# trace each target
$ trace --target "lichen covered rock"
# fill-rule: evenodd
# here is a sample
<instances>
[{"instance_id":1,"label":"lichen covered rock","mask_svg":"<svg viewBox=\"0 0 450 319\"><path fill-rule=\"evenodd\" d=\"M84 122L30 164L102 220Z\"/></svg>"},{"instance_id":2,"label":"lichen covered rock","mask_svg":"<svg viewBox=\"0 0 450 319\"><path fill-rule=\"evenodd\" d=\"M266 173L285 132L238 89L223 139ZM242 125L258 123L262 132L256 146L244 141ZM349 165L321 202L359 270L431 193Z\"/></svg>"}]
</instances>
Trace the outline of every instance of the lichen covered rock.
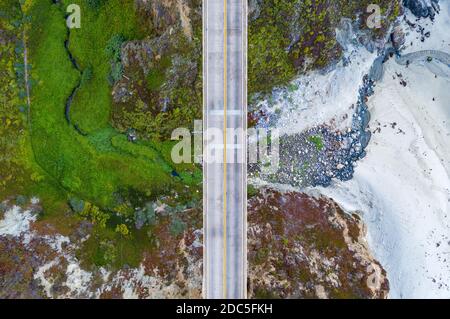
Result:
<instances>
[{"instance_id":1,"label":"lichen covered rock","mask_svg":"<svg viewBox=\"0 0 450 319\"><path fill-rule=\"evenodd\" d=\"M302 193L283 193L269 189L263 189L249 201L249 232L248 236L249 252L249 296L256 298L268 297L281 298L386 298L389 290L389 285L385 271L370 253L365 240L365 228L357 214L347 214L331 200L323 197L315 198Z\"/></svg>"}]
</instances>

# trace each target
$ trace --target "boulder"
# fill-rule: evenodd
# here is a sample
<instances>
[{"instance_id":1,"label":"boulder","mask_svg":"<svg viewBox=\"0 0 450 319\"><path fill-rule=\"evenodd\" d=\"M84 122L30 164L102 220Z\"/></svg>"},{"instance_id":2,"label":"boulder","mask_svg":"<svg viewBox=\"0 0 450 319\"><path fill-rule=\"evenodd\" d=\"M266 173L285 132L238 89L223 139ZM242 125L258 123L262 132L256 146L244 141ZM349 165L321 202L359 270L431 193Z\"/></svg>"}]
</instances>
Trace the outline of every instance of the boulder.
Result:
<instances>
[{"instance_id":1,"label":"boulder","mask_svg":"<svg viewBox=\"0 0 450 319\"><path fill-rule=\"evenodd\" d=\"M196 1L182 0L136 0L138 10L145 12L147 16L149 16L149 21L153 29L161 34L167 30L181 28L188 39L192 38L193 34L191 11L191 8L196 6L196 3L190 3Z\"/></svg>"},{"instance_id":2,"label":"boulder","mask_svg":"<svg viewBox=\"0 0 450 319\"><path fill-rule=\"evenodd\" d=\"M405 34L403 31L402 27L400 25L396 25L398 26L395 26L391 35L391 38L392 44L396 50L398 50L404 45L406 40L405 38Z\"/></svg>"},{"instance_id":3,"label":"boulder","mask_svg":"<svg viewBox=\"0 0 450 319\"><path fill-rule=\"evenodd\" d=\"M403 3L404 7L405 7L411 10L411 11L416 17L421 18L425 18L430 17L432 20L437 12L438 12L439 8L439 1L437 0L404 0Z\"/></svg>"},{"instance_id":4,"label":"boulder","mask_svg":"<svg viewBox=\"0 0 450 319\"><path fill-rule=\"evenodd\" d=\"M249 0L248 5L248 10L249 20L252 21L258 19L261 13L261 0Z\"/></svg>"}]
</instances>

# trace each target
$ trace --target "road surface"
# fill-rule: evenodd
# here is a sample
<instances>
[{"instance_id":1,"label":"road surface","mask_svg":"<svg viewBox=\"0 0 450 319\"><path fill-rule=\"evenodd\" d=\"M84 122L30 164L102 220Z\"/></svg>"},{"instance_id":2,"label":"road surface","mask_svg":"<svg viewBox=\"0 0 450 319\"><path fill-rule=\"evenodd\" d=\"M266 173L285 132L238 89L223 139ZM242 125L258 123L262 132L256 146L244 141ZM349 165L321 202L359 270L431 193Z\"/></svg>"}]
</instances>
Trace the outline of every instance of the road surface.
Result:
<instances>
[{"instance_id":1,"label":"road surface","mask_svg":"<svg viewBox=\"0 0 450 319\"><path fill-rule=\"evenodd\" d=\"M237 128L246 132L247 108L247 70L246 60L247 44L247 1L237 0L204 0L203 5L204 70L203 68L204 96L203 128L204 132L204 161L203 165L204 191L204 275L203 294L206 299L229 299L246 298L247 273L246 214L246 168L247 156L246 133L234 135L232 131ZM212 129L222 132L221 136L208 134Z\"/></svg>"}]
</instances>

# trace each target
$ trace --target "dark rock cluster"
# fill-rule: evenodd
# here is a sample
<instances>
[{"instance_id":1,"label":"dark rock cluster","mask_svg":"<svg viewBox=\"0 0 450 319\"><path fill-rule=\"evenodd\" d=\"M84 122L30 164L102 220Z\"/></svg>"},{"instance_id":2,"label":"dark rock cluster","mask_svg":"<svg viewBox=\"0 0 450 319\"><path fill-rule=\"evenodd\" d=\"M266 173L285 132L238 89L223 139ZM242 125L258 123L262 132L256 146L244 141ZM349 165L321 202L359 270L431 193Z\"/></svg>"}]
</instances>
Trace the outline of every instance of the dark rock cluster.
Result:
<instances>
[{"instance_id":1,"label":"dark rock cluster","mask_svg":"<svg viewBox=\"0 0 450 319\"><path fill-rule=\"evenodd\" d=\"M274 182L288 184L294 186L329 186L334 178L344 181L350 180L353 176L355 163L366 156L365 150L371 138L371 133L368 128L370 120L370 113L366 104L367 98L373 94L374 81L367 75L364 79L363 85L360 89L352 120L351 127L344 131L336 130L328 125L317 126L297 134L291 135L284 135L280 137L280 165L276 173L265 177ZM260 171L258 167L251 167L250 172L256 173Z\"/></svg>"},{"instance_id":2,"label":"dark rock cluster","mask_svg":"<svg viewBox=\"0 0 450 319\"><path fill-rule=\"evenodd\" d=\"M403 5L407 8L411 10L411 11L416 17L421 18L425 18L429 17L432 19L434 19L435 14L439 12L439 0L403 0Z\"/></svg>"}]
</instances>

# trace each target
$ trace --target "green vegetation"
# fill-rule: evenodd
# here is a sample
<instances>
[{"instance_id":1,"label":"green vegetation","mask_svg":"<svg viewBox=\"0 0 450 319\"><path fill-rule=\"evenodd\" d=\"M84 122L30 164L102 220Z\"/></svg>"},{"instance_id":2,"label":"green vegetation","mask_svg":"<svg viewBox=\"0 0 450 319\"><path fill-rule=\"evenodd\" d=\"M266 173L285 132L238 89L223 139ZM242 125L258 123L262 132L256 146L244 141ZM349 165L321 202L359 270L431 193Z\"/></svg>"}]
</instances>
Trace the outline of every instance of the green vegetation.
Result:
<instances>
[{"instance_id":1,"label":"green vegetation","mask_svg":"<svg viewBox=\"0 0 450 319\"><path fill-rule=\"evenodd\" d=\"M177 218L174 218L171 224L170 231L173 236L178 236L183 233L186 228L186 226L184 222Z\"/></svg>"},{"instance_id":2,"label":"green vegetation","mask_svg":"<svg viewBox=\"0 0 450 319\"><path fill-rule=\"evenodd\" d=\"M80 212L80 216L90 221L95 225L97 225L101 228L105 228L107 223L110 218L109 214L102 211L96 206L89 203L85 204L83 208L84 209Z\"/></svg>"},{"instance_id":3,"label":"green vegetation","mask_svg":"<svg viewBox=\"0 0 450 319\"><path fill-rule=\"evenodd\" d=\"M247 196L249 199L255 196L259 193L259 191L255 186L250 184L249 186L248 184L247 191Z\"/></svg>"},{"instance_id":4,"label":"green vegetation","mask_svg":"<svg viewBox=\"0 0 450 319\"><path fill-rule=\"evenodd\" d=\"M121 100L113 103L112 118L112 124L119 132L125 132L130 129L134 129L140 138L156 140L167 140L175 128L182 127L193 129L194 119L201 119L202 99L202 80L200 76L201 56L201 24L194 25L195 37L191 40L187 40L185 35L179 29L169 36L163 35L154 38L150 41L146 39L126 48L127 60L132 60L146 53L145 47L150 47L159 53L147 59L150 67L146 68L136 64L126 65L124 69L123 79L117 84L116 88L126 87L132 94L128 95Z\"/></svg>"},{"instance_id":5,"label":"green vegetation","mask_svg":"<svg viewBox=\"0 0 450 319\"><path fill-rule=\"evenodd\" d=\"M2 30L0 37L0 194L7 196L19 194L25 191L22 185L28 182L29 176L24 164L22 158L26 156L27 151L26 144L27 136L25 131L27 106L24 97L26 95L25 86L25 67L23 57L24 48L21 42L23 26L23 18L17 1L11 0L0 1L0 30Z\"/></svg>"},{"instance_id":6,"label":"green vegetation","mask_svg":"<svg viewBox=\"0 0 450 319\"><path fill-rule=\"evenodd\" d=\"M124 224L119 224L118 226L117 224L115 231L123 236L128 236L130 232L129 233L128 227Z\"/></svg>"},{"instance_id":7,"label":"green vegetation","mask_svg":"<svg viewBox=\"0 0 450 319\"><path fill-rule=\"evenodd\" d=\"M398 16L400 8L400 0L363 0L359 1L349 0L269 0L260 5L260 14L249 26L249 93L268 92L275 86L284 85L301 71L326 67L341 56L341 49L335 38L335 30L339 25L342 18L346 17L355 20L359 17L360 27L374 37L378 37L383 35L391 22ZM365 10L369 4L376 4L381 7L384 17L381 29L368 29L364 20L370 15Z\"/></svg>"},{"instance_id":8,"label":"green vegetation","mask_svg":"<svg viewBox=\"0 0 450 319\"><path fill-rule=\"evenodd\" d=\"M120 46L125 39L142 39L145 35L144 28L136 23L137 19L134 2L130 0L122 1L117 0L105 1L96 1L100 4L94 10L90 10L88 1L80 0L76 2L81 6L82 16L82 24L80 29L71 29L70 36L69 48L81 71L91 67L92 73L92 79L89 84L78 90L74 98L71 109L71 119L83 132L91 133L109 126L111 107L111 89L110 84L121 78L123 70L120 61ZM63 12L67 5L74 2L66 0L59 10ZM59 24L64 28L62 12L56 19L60 20Z\"/></svg>"},{"instance_id":9,"label":"green vegetation","mask_svg":"<svg viewBox=\"0 0 450 319\"><path fill-rule=\"evenodd\" d=\"M97 10L107 1L105 0L87 0L87 4L89 8L91 8L95 10Z\"/></svg>"},{"instance_id":10,"label":"green vegetation","mask_svg":"<svg viewBox=\"0 0 450 319\"><path fill-rule=\"evenodd\" d=\"M0 134L0 201L20 197L22 205L27 205L31 196L40 197L43 208L38 221L51 223L61 234L70 234L81 220L89 221L93 226L91 238L83 244L79 256L86 265L107 265L120 268L123 264L138 265L144 252L154 249L155 234L152 229L157 218L149 213L145 228L139 230L135 228L135 208L162 197L167 201L174 200L181 204L198 200L201 180L201 170L193 164L173 164L169 153L174 142L162 138L158 140L143 139L131 144L125 135L115 130L110 123L112 104L109 76L116 82L121 66L120 47L125 39L141 39L145 29L138 21L133 0L77 1L82 7L82 28L68 31L65 22L65 9L69 1L58 4L47 1L26 0L22 4L22 12L18 1L7 0L0 3L0 17L1 41L6 40L0 48ZM186 223L176 215L170 215L173 236L181 236ZM84 134L80 134L64 117L67 100L77 86L70 110L71 119ZM30 73L31 107L28 106L25 85L25 71L27 67ZM23 34L25 30L28 65L24 65L24 47ZM65 46L67 40L69 50L79 68L73 65ZM166 79L159 79L161 86Z\"/></svg>"},{"instance_id":11,"label":"green vegetation","mask_svg":"<svg viewBox=\"0 0 450 319\"><path fill-rule=\"evenodd\" d=\"M133 234L122 235L129 228L125 225L121 226L101 228L95 227L90 238L86 241L78 252L78 257L82 262L84 267L88 268L92 265L99 266L103 266L115 268L119 268L126 264L132 267L138 267L142 260L142 254L156 248L151 245L151 241L146 233L142 231L136 232Z\"/></svg>"},{"instance_id":12,"label":"green vegetation","mask_svg":"<svg viewBox=\"0 0 450 319\"><path fill-rule=\"evenodd\" d=\"M288 25L295 11L294 8L300 4L300 0L293 1L281 0L269 0L263 7L259 18L249 25L248 37L249 45L248 59L249 63L249 92L253 93L270 90L272 87L283 84L295 76L296 72L295 68L289 59L286 49L290 43L289 35L287 33L289 29Z\"/></svg>"},{"instance_id":13,"label":"green vegetation","mask_svg":"<svg viewBox=\"0 0 450 319\"><path fill-rule=\"evenodd\" d=\"M324 147L324 142L322 137L321 136L313 135L315 136L310 136L308 139L309 142L313 143L316 147L318 151L321 151Z\"/></svg>"},{"instance_id":14,"label":"green vegetation","mask_svg":"<svg viewBox=\"0 0 450 319\"><path fill-rule=\"evenodd\" d=\"M125 42L125 38L118 34L114 34L108 42L105 49L106 53L109 58L111 65L111 70L108 76L108 82L112 85L121 79L123 75L123 66L121 62L121 45Z\"/></svg>"},{"instance_id":15,"label":"green vegetation","mask_svg":"<svg viewBox=\"0 0 450 319\"><path fill-rule=\"evenodd\" d=\"M83 86L87 85L92 78L93 74L92 68L91 67L87 67L82 73L80 83L81 86Z\"/></svg>"},{"instance_id":16,"label":"green vegetation","mask_svg":"<svg viewBox=\"0 0 450 319\"><path fill-rule=\"evenodd\" d=\"M39 81L38 89L33 92L31 115L32 143L35 156L38 163L50 176L57 180L61 188L81 198L89 200L102 207L110 207L114 205L113 193L122 185L137 189L148 189L149 192L157 194L172 186L172 181L167 171L161 169L161 166L150 161L124 154L120 152L108 152L98 151L95 146L68 126L64 119L62 111L68 96L77 83L79 75L70 63L63 45L66 33L62 11L59 6L41 2L33 6L30 13L33 18L32 22L34 27L30 33L30 59L35 66L33 74ZM83 113L91 116L88 101L85 102L86 109ZM78 98L82 95L82 90L76 93ZM92 81L99 84L103 82L107 85L106 81ZM38 33L39 29L47 31ZM54 68L54 63L60 67Z\"/></svg>"}]
</instances>

